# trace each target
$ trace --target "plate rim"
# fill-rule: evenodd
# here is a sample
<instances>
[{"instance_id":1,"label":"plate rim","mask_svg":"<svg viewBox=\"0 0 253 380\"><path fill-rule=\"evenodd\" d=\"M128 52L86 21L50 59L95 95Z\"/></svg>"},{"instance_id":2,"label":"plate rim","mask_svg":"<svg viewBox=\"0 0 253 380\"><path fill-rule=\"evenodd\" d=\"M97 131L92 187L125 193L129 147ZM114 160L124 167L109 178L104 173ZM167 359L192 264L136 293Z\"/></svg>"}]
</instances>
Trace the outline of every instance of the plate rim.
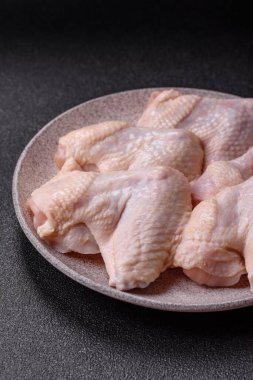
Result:
<instances>
[{"instance_id":1,"label":"plate rim","mask_svg":"<svg viewBox=\"0 0 253 380\"><path fill-rule=\"evenodd\" d=\"M253 296L242 300L227 301L205 305L197 304L193 303L185 305L180 303L168 303L147 299L139 295L137 296L128 292L122 292L111 287L99 284L88 278L80 275L68 266L47 252L38 238L29 233L30 229L23 215L19 202L19 175L22 165L27 153L37 139L57 120L67 114L82 106L111 96L134 92L164 90L173 88L183 92L186 91L200 91L207 94L216 94L228 96L230 98L241 98L239 96L232 94L204 89L180 87L152 87L148 88L141 88L117 92L90 99L66 110L52 119L36 133L26 145L20 155L16 164L13 176L12 185L12 196L14 208L17 217L21 228L30 242L42 256L46 260L62 273L73 280L88 288L115 299L142 307L165 311L184 312L208 312L223 311L242 308L253 305Z\"/></svg>"}]
</instances>

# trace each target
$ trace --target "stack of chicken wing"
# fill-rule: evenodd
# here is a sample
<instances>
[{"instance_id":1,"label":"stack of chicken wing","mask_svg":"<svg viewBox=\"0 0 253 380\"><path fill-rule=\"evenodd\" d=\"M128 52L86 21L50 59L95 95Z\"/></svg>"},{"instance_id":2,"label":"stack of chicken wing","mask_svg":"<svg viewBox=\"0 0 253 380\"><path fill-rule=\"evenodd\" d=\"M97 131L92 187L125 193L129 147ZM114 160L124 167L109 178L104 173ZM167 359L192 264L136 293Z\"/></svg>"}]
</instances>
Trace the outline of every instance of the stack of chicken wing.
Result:
<instances>
[{"instance_id":1,"label":"stack of chicken wing","mask_svg":"<svg viewBox=\"0 0 253 380\"><path fill-rule=\"evenodd\" d=\"M238 282L242 274L247 273L253 290L253 99L226 99L203 97L191 94L182 94L177 89L152 93L142 114L135 124L130 125L125 121L109 121L75 130L60 138L54 160L59 170L56 176L32 193L28 205L33 217L34 226L40 238L62 253L74 251L83 254L94 254L101 253L109 276L109 285L121 290L146 287L168 268L181 267L186 275L195 282L211 286L231 286Z\"/></svg>"}]
</instances>

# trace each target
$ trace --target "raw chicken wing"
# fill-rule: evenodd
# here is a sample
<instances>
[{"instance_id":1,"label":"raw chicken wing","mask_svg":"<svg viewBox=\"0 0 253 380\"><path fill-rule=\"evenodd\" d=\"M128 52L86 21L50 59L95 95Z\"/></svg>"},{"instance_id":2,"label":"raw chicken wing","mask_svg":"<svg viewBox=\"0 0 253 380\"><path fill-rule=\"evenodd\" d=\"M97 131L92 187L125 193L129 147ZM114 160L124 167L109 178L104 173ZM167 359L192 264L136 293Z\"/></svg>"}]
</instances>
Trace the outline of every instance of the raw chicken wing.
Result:
<instances>
[{"instance_id":1,"label":"raw chicken wing","mask_svg":"<svg viewBox=\"0 0 253 380\"><path fill-rule=\"evenodd\" d=\"M251 148L243 155L236 159L229 161L217 161L210 164L202 175L196 180L191 183L192 189L192 196L195 203L199 203L198 202L213 196L224 188L238 184L244 181L253 175L253 148Z\"/></svg>"},{"instance_id":2,"label":"raw chicken wing","mask_svg":"<svg viewBox=\"0 0 253 380\"><path fill-rule=\"evenodd\" d=\"M181 237L182 231L190 216L191 206L190 186L184 175L173 169L150 168L141 170L116 172L103 174L89 172L75 171L62 173L32 193L29 204L34 214L35 226L40 237L58 247L65 244L65 234L72 233L73 229L88 228L97 243L104 260L109 277L109 284L121 290L125 290L137 287L144 287L157 278L162 271L173 265L174 254ZM85 241L78 240L76 248L72 243L71 248L77 252L85 250Z\"/></svg>"},{"instance_id":3,"label":"raw chicken wing","mask_svg":"<svg viewBox=\"0 0 253 380\"><path fill-rule=\"evenodd\" d=\"M197 283L212 286L230 286L238 282L241 275L247 271L252 291L253 291L253 194L252 190L253 186L253 176L246 181L238 185L226 188L220 192L214 197L201 202L193 211L190 219L184 230L181 243L178 247L175 259L175 265L180 266L184 269L185 274Z\"/></svg>"},{"instance_id":4,"label":"raw chicken wing","mask_svg":"<svg viewBox=\"0 0 253 380\"><path fill-rule=\"evenodd\" d=\"M164 130L162 129L181 128L191 131L197 135L203 142L205 153L205 167L215 161L226 160L231 160L240 156L246 152L253 144L253 100L240 98L236 99L222 99L206 97L202 97L190 94L182 94L174 89L168 91L156 92L152 94L147 106L137 124L138 127Z\"/></svg>"},{"instance_id":5,"label":"raw chicken wing","mask_svg":"<svg viewBox=\"0 0 253 380\"><path fill-rule=\"evenodd\" d=\"M75 130L60 138L58 148L55 156L55 160L59 168L66 172L71 170L98 171L102 173L121 170L136 169L146 167L150 167L161 166L174 168L180 171L190 180L197 178L201 173L203 162L203 150L199 138L189 131L179 130L148 130L129 126L126 122L118 121L111 121L90 126Z\"/></svg>"}]
</instances>

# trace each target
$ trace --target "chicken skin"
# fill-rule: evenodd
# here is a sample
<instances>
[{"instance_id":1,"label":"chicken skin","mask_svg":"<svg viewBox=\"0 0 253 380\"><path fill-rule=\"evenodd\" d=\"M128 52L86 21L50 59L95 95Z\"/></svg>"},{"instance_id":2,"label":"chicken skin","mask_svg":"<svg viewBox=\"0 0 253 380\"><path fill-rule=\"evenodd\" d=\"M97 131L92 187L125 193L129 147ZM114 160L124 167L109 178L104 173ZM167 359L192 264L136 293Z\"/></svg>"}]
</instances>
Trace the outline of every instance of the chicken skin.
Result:
<instances>
[{"instance_id":1,"label":"chicken skin","mask_svg":"<svg viewBox=\"0 0 253 380\"><path fill-rule=\"evenodd\" d=\"M69 250L68 239L65 239L66 234L76 233L83 228L90 231L90 237L86 234L84 240L78 239L77 246L71 245L71 249L78 252L84 252L88 243L88 250L96 250L94 239L97 243L104 260L109 277L109 285L121 290L126 290L138 287L145 287L156 279L162 271L169 267L173 266L174 255L184 227L188 220L192 209L191 203L190 186L185 176L178 171L170 168L147 168L149 169L115 172L102 174L91 172L73 171L59 174L40 188L33 192L28 203L34 216L34 224L40 238L59 248L66 244Z\"/></svg>"},{"instance_id":2,"label":"chicken skin","mask_svg":"<svg viewBox=\"0 0 253 380\"><path fill-rule=\"evenodd\" d=\"M229 161L217 161L210 164L202 175L196 180L191 183L192 189L192 196L195 204L205 199L209 198L213 196L223 189L227 187L239 184L246 180L253 175L253 146L245 154L241 156L236 159Z\"/></svg>"},{"instance_id":3,"label":"chicken skin","mask_svg":"<svg viewBox=\"0 0 253 380\"><path fill-rule=\"evenodd\" d=\"M138 127L161 130L165 129L178 128L191 131L199 137L203 143L205 154L205 167L215 161L224 161L231 160L240 156L246 152L253 144L253 99L221 99L205 97L189 94L182 94L178 91L174 90L156 92L152 94L144 111L137 124Z\"/></svg>"},{"instance_id":4,"label":"chicken skin","mask_svg":"<svg viewBox=\"0 0 253 380\"><path fill-rule=\"evenodd\" d=\"M220 192L214 197L201 202L193 211L190 219L184 230L181 243L178 247L175 259L175 265L182 267L186 275L194 281L200 284L205 284L211 286L230 286L238 282L243 273L247 272L252 292L253 290L253 196L252 190L253 184L253 176L246 181L238 185L226 188Z\"/></svg>"},{"instance_id":5,"label":"chicken skin","mask_svg":"<svg viewBox=\"0 0 253 380\"><path fill-rule=\"evenodd\" d=\"M54 231L54 224L59 224L60 226L62 216L61 215L56 218L55 216L51 217L51 214L55 212L54 208L56 209L57 205L65 207L64 213L66 214L68 209L68 201L77 198L82 190L77 187L82 185L77 176L69 177L69 181L72 180L71 187L73 189L72 198L70 192L67 187L68 183L65 182L65 173L59 173L59 174L33 192L27 203L28 209L31 213L33 217L33 224L39 236L50 244L53 248L62 253L66 253L74 251L83 254L95 254L100 252L97 244L93 236L90 231L84 223L74 224L69 226L65 226L62 230L58 228L56 234ZM68 214L69 218L71 218L71 209L69 209ZM57 222L53 221L56 219L60 221Z\"/></svg>"},{"instance_id":6,"label":"chicken skin","mask_svg":"<svg viewBox=\"0 0 253 380\"><path fill-rule=\"evenodd\" d=\"M125 122L119 121L109 121L75 130L60 138L58 148L55 156L55 160L58 168L66 172L71 170L98 171L102 173L114 171L161 166L174 168L180 171L190 180L197 178L201 173L204 155L201 143L198 137L191 132L182 130L148 130L139 128L131 127Z\"/></svg>"}]
</instances>

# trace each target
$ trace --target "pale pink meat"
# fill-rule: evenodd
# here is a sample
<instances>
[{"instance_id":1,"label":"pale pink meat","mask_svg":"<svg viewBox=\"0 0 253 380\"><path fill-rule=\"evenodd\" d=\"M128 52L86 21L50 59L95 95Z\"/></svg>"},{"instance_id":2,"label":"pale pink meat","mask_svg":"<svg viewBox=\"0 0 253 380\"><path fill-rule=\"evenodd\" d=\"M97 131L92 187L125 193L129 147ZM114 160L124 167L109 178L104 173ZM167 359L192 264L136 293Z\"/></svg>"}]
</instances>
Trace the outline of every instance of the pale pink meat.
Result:
<instances>
[{"instance_id":1,"label":"pale pink meat","mask_svg":"<svg viewBox=\"0 0 253 380\"><path fill-rule=\"evenodd\" d=\"M102 173L114 171L161 166L174 168L180 171L190 180L197 178L201 173L204 155L202 146L199 138L189 131L179 130L148 130L129 126L126 122L120 121L109 121L75 130L60 138L58 148L55 156L55 160L58 167L64 171L78 170L91 171L98 171Z\"/></svg>"},{"instance_id":2,"label":"pale pink meat","mask_svg":"<svg viewBox=\"0 0 253 380\"><path fill-rule=\"evenodd\" d=\"M243 155L233 160L229 161L218 161L211 163L200 177L191 183L192 191L192 196L195 204L203 200L213 196L223 189L230 186L236 185L244 181L253 175L253 146Z\"/></svg>"},{"instance_id":3,"label":"pale pink meat","mask_svg":"<svg viewBox=\"0 0 253 380\"><path fill-rule=\"evenodd\" d=\"M50 216L52 211L50 208L50 202L53 203L56 194L60 195L62 186L65 184L64 173L60 173L40 188L34 191L27 202L28 208L32 214L34 227L39 235L50 245L55 249L62 253L65 253L74 251L83 254L94 254L99 253L99 248L93 236L90 231L84 223L69 226L64 229L64 231L58 231L57 234L48 234L43 232L43 228L52 229ZM66 211L68 207L67 203L71 196L66 192L61 203L66 205ZM73 181L73 187L78 185L77 182Z\"/></svg>"},{"instance_id":4,"label":"pale pink meat","mask_svg":"<svg viewBox=\"0 0 253 380\"><path fill-rule=\"evenodd\" d=\"M184 230L181 243L178 247L175 259L175 265L182 267L186 275L198 283L213 286L229 286L239 281L242 274L247 272L252 292L253 290L253 190L253 176L246 181L234 186L226 188L213 197L201 202L193 211L190 219Z\"/></svg>"},{"instance_id":5,"label":"pale pink meat","mask_svg":"<svg viewBox=\"0 0 253 380\"><path fill-rule=\"evenodd\" d=\"M174 90L170 90L155 93L151 95L151 99L136 125L143 128L163 130L163 129L180 128L191 131L197 135L203 143L205 152L205 167L215 161L226 160L231 160L240 156L246 152L253 144L253 99L222 99L206 97L202 97L190 94L182 94L178 91Z\"/></svg>"},{"instance_id":6,"label":"pale pink meat","mask_svg":"<svg viewBox=\"0 0 253 380\"><path fill-rule=\"evenodd\" d=\"M144 287L154 280L168 267L173 266L173 258L184 227L189 218L192 207L189 183L183 174L174 169L149 168L140 170L125 171L102 174L91 172L74 171L62 173L32 193L29 204L34 214L36 230L40 238L50 242L63 252L70 248L78 252L84 253L87 242L96 251L94 241L90 238L94 236L104 260L109 277L109 284L121 290L125 290L137 287ZM79 232L83 235L82 227L86 238L81 242ZM71 236L78 234L76 246ZM90 230L91 235L86 235L86 229ZM39 213L44 216L41 219L37 217Z\"/></svg>"}]
</instances>

